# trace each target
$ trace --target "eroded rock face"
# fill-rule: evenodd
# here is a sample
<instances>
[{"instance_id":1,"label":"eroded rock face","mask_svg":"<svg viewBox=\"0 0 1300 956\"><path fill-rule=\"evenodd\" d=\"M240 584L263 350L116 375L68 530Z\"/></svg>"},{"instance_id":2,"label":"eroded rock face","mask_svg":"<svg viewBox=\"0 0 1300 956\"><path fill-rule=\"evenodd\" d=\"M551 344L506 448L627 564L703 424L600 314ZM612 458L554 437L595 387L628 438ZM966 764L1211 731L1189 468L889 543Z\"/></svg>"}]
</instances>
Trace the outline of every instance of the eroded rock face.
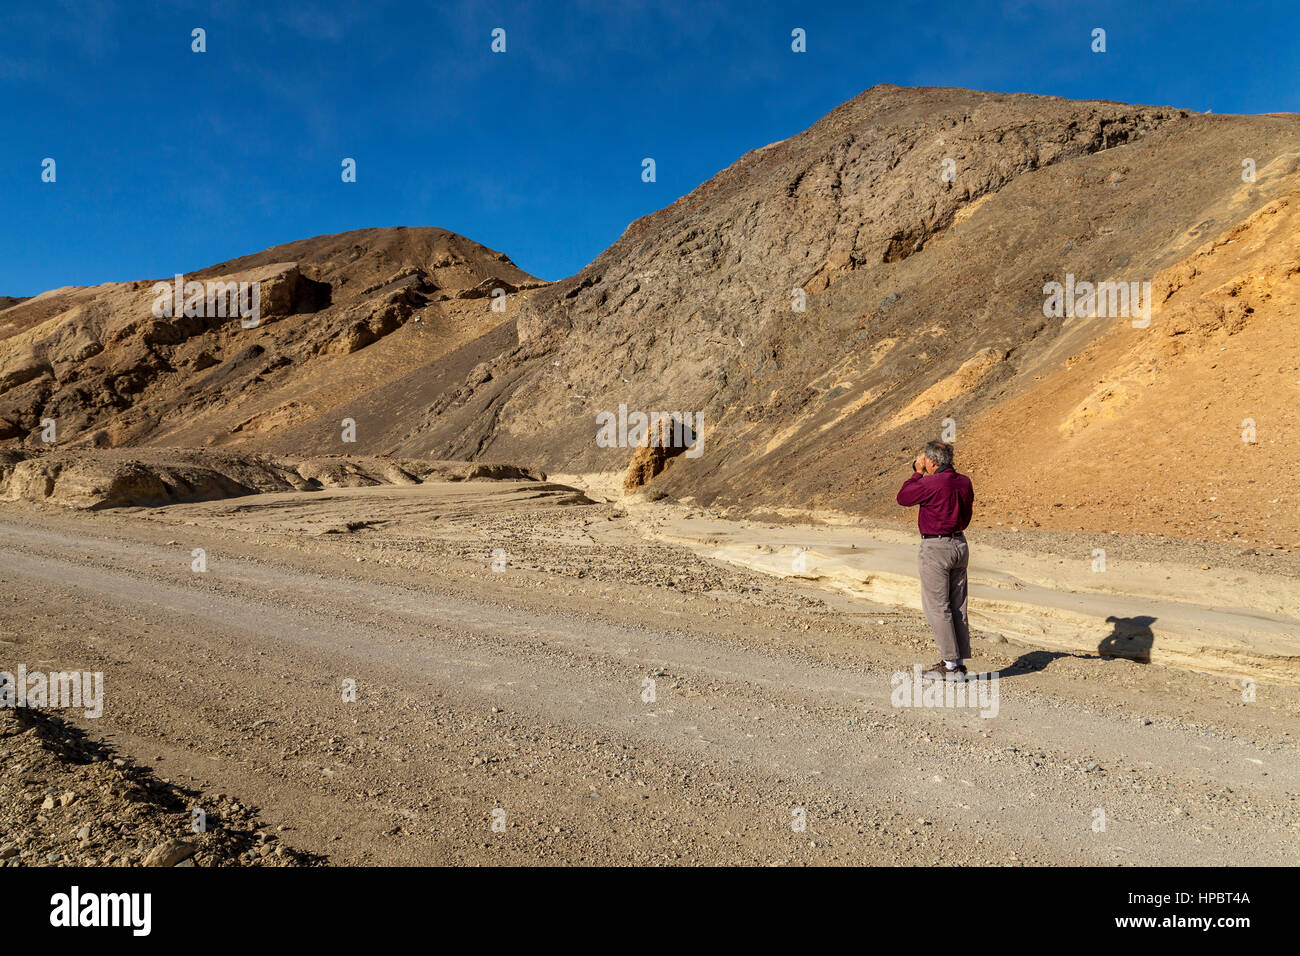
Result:
<instances>
[{"instance_id":1,"label":"eroded rock face","mask_svg":"<svg viewBox=\"0 0 1300 956\"><path fill-rule=\"evenodd\" d=\"M413 485L428 481L461 481L491 479L543 481L546 475L525 467L508 464L418 460L368 456L320 456L303 458L184 449L78 450L32 453L10 449L0 451L0 501L46 502L86 510L132 507L151 507L182 502L217 500L254 494L385 485Z\"/></svg>"},{"instance_id":2,"label":"eroded rock face","mask_svg":"<svg viewBox=\"0 0 1300 956\"><path fill-rule=\"evenodd\" d=\"M0 368L0 393L4 392L43 376L53 374L53 368L44 350L32 346L28 346L14 351L7 356Z\"/></svg>"},{"instance_id":3,"label":"eroded rock face","mask_svg":"<svg viewBox=\"0 0 1300 956\"><path fill-rule=\"evenodd\" d=\"M503 284L513 296L543 285L498 253L442 229L365 230L296 242L182 277L179 309L172 278L56 290L30 300L13 300L0 323L0 439L32 448L42 445L41 422L54 420L61 443L95 447L152 444L200 445L268 441L354 396L392 380L508 319L483 301L458 301L457 295ZM270 428L239 427L293 401L304 416L280 416ZM382 342L386 351L371 362L364 352ZM194 298L186 283L201 284Z\"/></svg>"},{"instance_id":4,"label":"eroded rock face","mask_svg":"<svg viewBox=\"0 0 1300 956\"><path fill-rule=\"evenodd\" d=\"M15 463L3 487L2 500L45 501L74 508L91 509L160 505L182 501L199 501L253 494L260 491L286 491L306 484L303 480L289 481L285 470L267 462L253 462L230 468L232 462L197 463L193 461L151 462L108 458L90 453L37 455Z\"/></svg>"},{"instance_id":5,"label":"eroded rock face","mask_svg":"<svg viewBox=\"0 0 1300 956\"><path fill-rule=\"evenodd\" d=\"M654 424L634 452L623 481L624 493L632 493L648 484L664 471L673 459L686 452L696 439L694 430L679 423L661 420Z\"/></svg>"}]
</instances>

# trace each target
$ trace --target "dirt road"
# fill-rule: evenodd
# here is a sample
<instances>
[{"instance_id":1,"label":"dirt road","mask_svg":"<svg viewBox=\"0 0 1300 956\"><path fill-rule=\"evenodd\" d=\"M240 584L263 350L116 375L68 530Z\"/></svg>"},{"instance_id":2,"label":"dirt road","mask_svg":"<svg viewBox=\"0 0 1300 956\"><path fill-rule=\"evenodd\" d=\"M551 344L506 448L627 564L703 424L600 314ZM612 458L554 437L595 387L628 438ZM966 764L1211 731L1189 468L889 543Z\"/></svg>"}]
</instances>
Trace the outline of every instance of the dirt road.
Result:
<instances>
[{"instance_id":1,"label":"dirt road","mask_svg":"<svg viewBox=\"0 0 1300 956\"><path fill-rule=\"evenodd\" d=\"M995 717L972 707L894 707L895 675L935 656L920 615L714 563L680 546L644 541L629 514L614 505L557 504L552 497L509 494L486 482L480 494L425 488L269 496L140 512L83 514L17 504L0 511L0 669L103 670L104 716L63 715L174 782L255 805L289 845L339 863L1295 864L1300 858L1296 688L1260 683L1248 703L1239 680L1096 656L1034 650L981 633L972 670L999 671ZM339 516L359 513L354 494L381 520L351 529ZM194 549L204 548L206 571L193 571ZM343 700L346 681L355 681L356 701Z\"/></svg>"}]
</instances>

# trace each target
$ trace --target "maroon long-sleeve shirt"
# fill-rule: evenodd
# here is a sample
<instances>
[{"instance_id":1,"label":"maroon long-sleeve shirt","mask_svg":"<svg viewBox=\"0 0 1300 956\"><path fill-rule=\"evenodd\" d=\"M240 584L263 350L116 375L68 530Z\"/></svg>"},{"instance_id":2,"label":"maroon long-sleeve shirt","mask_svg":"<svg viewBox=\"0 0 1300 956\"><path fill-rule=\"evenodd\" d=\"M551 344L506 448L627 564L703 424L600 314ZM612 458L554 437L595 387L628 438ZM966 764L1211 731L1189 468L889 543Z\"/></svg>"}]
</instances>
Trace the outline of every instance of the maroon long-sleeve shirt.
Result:
<instances>
[{"instance_id":1,"label":"maroon long-sleeve shirt","mask_svg":"<svg viewBox=\"0 0 1300 956\"><path fill-rule=\"evenodd\" d=\"M918 527L921 534L949 534L965 530L971 521L973 506L973 487L969 478L949 468L930 475L915 472L905 481L897 495L897 503L904 506L919 506Z\"/></svg>"}]
</instances>

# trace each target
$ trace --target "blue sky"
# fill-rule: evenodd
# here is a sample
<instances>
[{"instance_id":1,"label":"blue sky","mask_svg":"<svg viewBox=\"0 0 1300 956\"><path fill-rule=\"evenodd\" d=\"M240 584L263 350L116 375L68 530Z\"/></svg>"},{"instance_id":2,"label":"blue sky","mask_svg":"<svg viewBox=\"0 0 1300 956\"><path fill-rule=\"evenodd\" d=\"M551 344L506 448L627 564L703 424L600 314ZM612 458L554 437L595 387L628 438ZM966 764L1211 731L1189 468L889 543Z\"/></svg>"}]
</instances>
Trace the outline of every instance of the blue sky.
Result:
<instances>
[{"instance_id":1,"label":"blue sky","mask_svg":"<svg viewBox=\"0 0 1300 956\"><path fill-rule=\"evenodd\" d=\"M372 226L442 226L505 252L523 269L550 280L573 274L616 239L628 223L690 191L748 150L802 131L841 102L880 82L1098 98L1235 113L1300 112L1299 14L1294 3L994 3L534 2L266 2L191 3L7 0L0 12L0 217L0 295L32 295L49 288L172 275L304 237ZM357 183L341 182L342 158L357 159ZM1107 53L1090 52L1094 27L1107 30ZM656 159L657 182L641 182L642 158ZM791 52L791 30L806 30L807 53ZM491 53L491 31L506 29L506 53ZM207 53L191 52L191 30L207 32ZM57 162L57 182L40 181L45 157Z\"/></svg>"}]
</instances>

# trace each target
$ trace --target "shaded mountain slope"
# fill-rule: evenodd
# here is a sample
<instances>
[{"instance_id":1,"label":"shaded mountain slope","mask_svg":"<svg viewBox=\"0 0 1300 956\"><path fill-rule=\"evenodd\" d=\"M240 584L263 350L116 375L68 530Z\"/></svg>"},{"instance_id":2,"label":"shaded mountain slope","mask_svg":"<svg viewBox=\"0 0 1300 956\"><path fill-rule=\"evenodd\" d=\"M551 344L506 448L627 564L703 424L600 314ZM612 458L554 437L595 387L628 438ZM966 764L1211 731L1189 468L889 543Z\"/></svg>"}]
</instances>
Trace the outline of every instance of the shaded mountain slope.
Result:
<instances>
[{"instance_id":1,"label":"shaded mountain slope","mask_svg":"<svg viewBox=\"0 0 1300 956\"><path fill-rule=\"evenodd\" d=\"M1068 280L1147 282L1191 259L1197 249L1297 188L1300 124L1296 116L1206 116L1173 109L952 90L875 87L793 138L752 152L680 201L638 221L582 273L535 293L519 313L519 343L435 404L394 450L426 457L486 456L527 462L553 473L624 472L635 450L598 446L596 414L619 409L702 412L705 423L700 457L676 457L655 483L671 494L732 504L890 514L894 492L916 447L950 420L979 485L1015 503L1041 457L1054 462L1043 482L1073 481L1072 456L1087 455L1090 439L1081 432L1067 448L1059 420L1049 420L1049 449L1028 445L1025 416L1054 414L1049 403L1006 405L1055 375L1119 325L1125 353L1157 349L1170 311L1157 309L1150 328L1133 329L1128 319L1044 316L1045 284ZM1144 511L1139 507L1122 518L1125 528L1199 534L1196 510ZM1174 457L1165 470L1167 492L1177 497L1220 476L1218 461L1198 460L1206 474L1182 472ZM1141 461L1120 456L1073 501L1102 501ZM1238 451L1239 428L1219 428L1190 405L1188 426ZM1285 361L1249 381L1250 393L1279 392L1294 372ZM1270 326L1258 341L1236 335L1231 343L1261 363L1283 326ZM1158 377L1148 384L1176 402L1195 384L1199 369L1187 369L1190 378ZM1048 506L1039 523L1077 528L1085 517ZM1280 447L1256 444L1256 467L1285 469ZM1277 534L1299 534L1293 503ZM806 312L791 309L796 287L807 292ZM1242 182L1245 158L1259 170L1256 182ZM1155 424L1141 417L1127 424L1136 436ZM1279 282L1293 282L1284 263L1276 263Z\"/></svg>"}]
</instances>

